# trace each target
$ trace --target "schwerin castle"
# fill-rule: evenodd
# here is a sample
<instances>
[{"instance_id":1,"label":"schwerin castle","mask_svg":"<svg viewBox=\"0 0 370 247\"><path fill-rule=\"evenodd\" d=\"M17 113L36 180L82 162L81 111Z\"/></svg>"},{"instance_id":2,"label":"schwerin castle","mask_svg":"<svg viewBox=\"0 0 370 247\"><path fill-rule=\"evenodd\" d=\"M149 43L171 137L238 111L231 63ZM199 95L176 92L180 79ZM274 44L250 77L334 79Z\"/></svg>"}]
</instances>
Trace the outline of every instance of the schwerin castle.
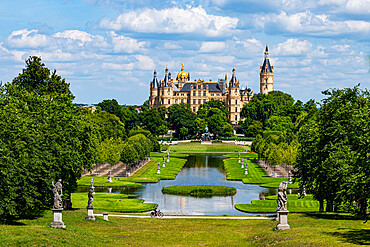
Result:
<instances>
[{"instance_id":1,"label":"schwerin castle","mask_svg":"<svg viewBox=\"0 0 370 247\"><path fill-rule=\"evenodd\" d=\"M201 104L202 104L212 99L224 101L228 110L230 113L229 118L232 124L237 125L240 119L240 113L244 105L248 103L253 96L253 91L249 88L241 89L235 74L235 67L232 71L232 76L229 82L227 84L227 75L225 75L225 79L218 79L218 81L205 81L201 79L190 81L190 73L184 72L184 68L183 64L181 70L177 75L176 80L172 79L167 67L165 71L165 76L163 80L158 81L156 71L154 71L154 77L150 84L149 108L157 108L161 106L169 107L174 104L188 103L193 112L197 112ZM266 44L265 54L265 58L262 66L260 66L260 93L265 94L273 90L273 78L274 68L270 65L268 48Z\"/></svg>"}]
</instances>

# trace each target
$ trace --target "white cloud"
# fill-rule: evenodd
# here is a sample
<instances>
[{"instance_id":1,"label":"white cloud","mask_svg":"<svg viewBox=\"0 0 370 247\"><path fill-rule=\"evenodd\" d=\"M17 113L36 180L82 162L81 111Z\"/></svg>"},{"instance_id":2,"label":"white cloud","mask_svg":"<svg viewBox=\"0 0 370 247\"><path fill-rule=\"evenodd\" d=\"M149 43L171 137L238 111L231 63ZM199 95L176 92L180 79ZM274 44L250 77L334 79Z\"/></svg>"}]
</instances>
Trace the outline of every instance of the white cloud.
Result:
<instances>
[{"instance_id":1,"label":"white cloud","mask_svg":"<svg viewBox=\"0 0 370 247\"><path fill-rule=\"evenodd\" d=\"M128 37L126 37L122 35L118 35L114 32L112 31L110 32L109 32L111 37L113 46L113 50L116 52L123 52L132 53L138 51L143 48L147 44L144 41L138 42L138 40Z\"/></svg>"},{"instance_id":2,"label":"white cloud","mask_svg":"<svg viewBox=\"0 0 370 247\"><path fill-rule=\"evenodd\" d=\"M142 33L173 33L180 34L195 33L212 37L230 35L234 33L238 22L238 18L234 18L221 16L211 15L206 12L207 11L200 6L198 7L189 7L185 9L176 7L159 10L155 9L142 9L121 14L114 21L107 18L102 19L99 26L104 29L113 30L124 30L126 29Z\"/></svg>"},{"instance_id":3,"label":"white cloud","mask_svg":"<svg viewBox=\"0 0 370 247\"><path fill-rule=\"evenodd\" d=\"M20 30L14 31L10 34L5 42L7 46L15 48L38 48L48 46L50 43L50 38L44 34L40 34L39 35L38 30L32 30L28 31L27 29L22 29L24 30Z\"/></svg>"},{"instance_id":4,"label":"white cloud","mask_svg":"<svg viewBox=\"0 0 370 247\"><path fill-rule=\"evenodd\" d=\"M350 13L359 14L370 14L370 1L368 0L349 0L346 5L346 11L347 9Z\"/></svg>"},{"instance_id":5,"label":"white cloud","mask_svg":"<svg viewBox=\"0 0 370 247\"><path fill-rule=\"evenodd\" d=\"M286 32L306 35L319 36L329 36L345 34L355 34L363 36L369 35L370 31L370 23L365 21L356 21L352 20L340 21L334 21L330 20L329 16L325 15L317 15L307 10L306 12L302 12L289 15L285 12L281 12L279 15L273 14L268 15L265 19L261 17L258 23L264 23L265 29L269 31L276 32Z\"/></svg>"},{"instance_id":6,"label":"white cloud","mask_svg":"<svg viewBox=\"0 0 370 247\"><path fill-rule=\"evenodd\" d=\"M226 48L226 46L225 42L202 42L202 44L199 51L202 52L217 52L221 51Z\"/></svg>"},{"instance_id":7,"label":"white cloud","mask_svg":"<svg viewBox=\"0 0 370 247\"><path fill-rule=\"evenodd\" d=\"M166 49L171 49L169 50L175 49L179 49L183 48L178 44L173 42L166 42L163 44L163 48Z\"/></svg>"},{"instance_id":8,"label":"white cloud","mask_svg":"<svg viewBox=\"0 0 370 247\"><path fill-rule=\"evenodd\" d=\"M301 41L297 39L289 39L284 42L277 45L274 49L274 53L278 56L291 56L306 55L310 52L312 48L312 44L309 41L305 40Z\"/></svg>"},{"instance_id":9,"label":"white cloud","mask_svg":"<svg viewBox=\"0 0 370 247\"><path fill-rule=\"evenodd\" d=\"M88 33L82 31L76 30L64 30L66 31L55 33L53 36L53 37L58 38L70 39L72 40L79 41L78 44L79 46L83 46L86 42L90 42L97 38L101 41L103 40L103 37L99 36L94 37L94 36Z\"/></svg>"}]
</instances>

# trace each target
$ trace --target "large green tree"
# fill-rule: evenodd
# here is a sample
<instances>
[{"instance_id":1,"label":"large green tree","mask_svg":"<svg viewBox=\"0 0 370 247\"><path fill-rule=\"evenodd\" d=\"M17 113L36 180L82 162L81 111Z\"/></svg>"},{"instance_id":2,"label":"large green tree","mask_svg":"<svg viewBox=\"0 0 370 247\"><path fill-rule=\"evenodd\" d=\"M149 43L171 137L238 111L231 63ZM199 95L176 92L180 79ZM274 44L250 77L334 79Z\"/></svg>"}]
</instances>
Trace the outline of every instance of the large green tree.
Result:
<instances>
[{"instance_id":1,"label":"large green tree","mask_svg":"<svg viewBox=\"0 0 370 247\"><path fill-rule=\"evenodd\" d=\"M336 89L329 90L322 92L328 97L324 99L320 110L316 112L316 117L300 128L299 135L300 148L298 155L298 161L296 165L297 174L301 180L320 202L320 210L323 210L323 201L325 200L327 204L326 211L331 211L335 210L335 205L346 202L353 205L354 200L356 202L355 209L358 214L365 216L367 209L370 196L370 165L369 161L370 147L370 133L369 124L370 120L369 101L369 92L356 87L352 88L348 88L340 90Z\"/></svg>"},{"instance_id":2,"label":"large green tree","mask_svg":"<svg viewBox=\"0 0 370 247\"><path fill-rule=\"evenodd\" d=\"M63 87L67 85L55 73L51 74L39 58L32 57L26 61L26 69L10 83L6 84L6 91L1 92L0 107L0 220L8 220L36 213L44 209L50 208L52 204L51 181L62 178L65 206L69 207L70 195L77 187L77 180L81 175L84 167L89 167L96 159L97 139L92 125L81 117L81 111L76 110L72 102L73 95ZM51 84L59 90L50 89Z\"/></svg>"}]
</instances>

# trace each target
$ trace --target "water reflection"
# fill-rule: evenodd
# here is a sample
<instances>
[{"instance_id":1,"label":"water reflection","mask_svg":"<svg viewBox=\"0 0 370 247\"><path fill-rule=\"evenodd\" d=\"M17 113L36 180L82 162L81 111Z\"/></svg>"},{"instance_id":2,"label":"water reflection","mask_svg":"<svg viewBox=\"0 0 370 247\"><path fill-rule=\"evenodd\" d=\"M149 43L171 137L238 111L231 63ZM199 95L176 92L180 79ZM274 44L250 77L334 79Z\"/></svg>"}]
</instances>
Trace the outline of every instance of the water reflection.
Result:
<instances>
[{"instance_id":1,"label":"water reflection","mask_svg":"<svg viewBox=\"0 0 370 247\"><path fill-rule=\"evenodd\" d=\"M226 180L226 176L222 161L223 157L217 156L189 156L187 161L183 168L178 175L175 180L162 180L154 184L145 184L138 188L112 187L114 188L94 188L98 192L106 192L130 194L134 194L145 201L159 204L160 210L166 214L199 215L241 215L246 214L239 211L234 208L235 204L245 203L249 203L253 200L263 199L264 195L276 194L276 189L270 189L261 187L257 185L244 184L240 181L230 181ZM171 186L174 185L217 185L230 186L236 188L237 192L234 196L203 198L162 194L161 190L165 186ZM78 189L83 192L83 187Z\"/></svg>"}]
</instances>

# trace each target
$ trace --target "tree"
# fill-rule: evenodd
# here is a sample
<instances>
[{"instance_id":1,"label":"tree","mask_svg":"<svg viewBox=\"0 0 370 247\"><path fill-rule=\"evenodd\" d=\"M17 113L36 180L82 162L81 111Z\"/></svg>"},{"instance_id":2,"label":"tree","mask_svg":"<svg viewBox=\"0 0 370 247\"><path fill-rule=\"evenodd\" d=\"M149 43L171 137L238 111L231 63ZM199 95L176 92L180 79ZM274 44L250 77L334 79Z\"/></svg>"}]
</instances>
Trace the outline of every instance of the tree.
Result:
<instances>
[{"instance_id":1,"label":"tree","mask_svg":"<svg viewBox=\"0 0 370 247\"><path fill-rule=\"evenodd\" d=\"M77 181L80 177L84 167L88 167L96 161L96 154L97 140L96 134L91 123L81 118L81 111L76 110L72 102L73 95L71 95L69 90L62 90L66 85L62 79L54 73L50 75L40 59L33 58L26 61L26 70L11 82L6 85L5 92L1 92L0 103L0 176L0 210L1 220L11 220L18 217L35 214L41 210L49 208L52 204L51 184L52 180L62 179L65 207L69 208L70 196L77 187Z\"/></svg>"},{"instance_id":2,"label":"tree","mask_svg":"<svg viewBox=\"0 0 370 247\"><path fill-rule=\"evenodd\" d=\"M182 103L180 104L175 104L168 107L168 118L167 120L171 129L175 131L175 137L179 137L180 133L180 129L185 126L188 130L188 135L192 136L193 135L195 134L195 124L196 114L192 112L188 104Z\"/></svg>"},{"instance_id":3,"label":"tree","mask_svg":"<svg viewBox=\"0 0 370 247\"><path fill-rule=\"evenodd\" d=\"M344 202L351 204L354 200L356 203L355 209L357 213L362 216L366 216L366 211L368 206L370 182L369 159L370 148L369 145L369 137L370 133L369 128L369 101L370 95L367 90L361 90L357 86L353 88L346 88L341 90L335 89L327 90L322 93L328 96L323 101L321 108L317 112L315 118L310 120L306 125L302 126L299 132L299 138L300 146L298 154L298 160L296 165L297 175L301 177L302 183L306 184L315 196L320 202L320 210L323 210L323 201L325 200L327 204L326 211L331 211L336 210L334 206Z\"/></svg>"},{"instance_id":4,"label":"tree","mask_svg":"<svg viewBox=\"0 0 370 247\"><path fill-rule=\"evenodd\" d=\"M153 135L158 136L160 133L160 126L165 125L166 125L166 121L161 118L159 113L156 109L152 108L142 113L141 117L142 121L142 126L143 124L144 129L149 130Z\"/></svg>"},{"instance_id":5,"label":"tree","mask_svg":"<svg viewBox=\"0 0 370 247\"><path fill-rule=\"evenodd\" d=\"M294 126L293 125L291 118L286 116L271 116L266 122L266 128L267 130L278 131L292 131Z\"/></svg>"},{"instance_id":6,"label":"tree","mask_svg":"<svg viewBox=\"0 0 370 247\"><path fill-rule=\"evenodd\" d=\"M139 157L137 152L135 148L132 144L126 142L124 145L123 149L121 153L121 161L127 164L131 164L135 162Z\"/></svg>"},{"instance_id":7,"label":"tree","mask_svg":"<svg viewBox=\"0 0 370 247\"><path fill-rule=\"evenodd\" d=\"M246 135L251 137L255 137L259 134L262 134L263 130L263 124L259 121L254 120L251 125L247 126L244 125L244 122L242 123L242 127L243 131ZM246 130L244 129L247 128Z\"/></svg>"},{"instance_id":8,"label":"tree","mask_svg":"<svg viewBox=\"0 0 370 247\"><path fill-rule=\"evenodd\" d=\"M30 56L26 61L26 67L18 76L13 79L12 83L8 83L6 86L6 94L16 96L21 96L19 93L25 90L39 96L50 95L51 97L56 96L63 94L69 101L75 99L69 88L69 84L64 81L66 80L57 75L55 69L52 73L48 68L46 68L44 63L41 62L41 58L34 56Z\"/></svg>"}]
</instances>

